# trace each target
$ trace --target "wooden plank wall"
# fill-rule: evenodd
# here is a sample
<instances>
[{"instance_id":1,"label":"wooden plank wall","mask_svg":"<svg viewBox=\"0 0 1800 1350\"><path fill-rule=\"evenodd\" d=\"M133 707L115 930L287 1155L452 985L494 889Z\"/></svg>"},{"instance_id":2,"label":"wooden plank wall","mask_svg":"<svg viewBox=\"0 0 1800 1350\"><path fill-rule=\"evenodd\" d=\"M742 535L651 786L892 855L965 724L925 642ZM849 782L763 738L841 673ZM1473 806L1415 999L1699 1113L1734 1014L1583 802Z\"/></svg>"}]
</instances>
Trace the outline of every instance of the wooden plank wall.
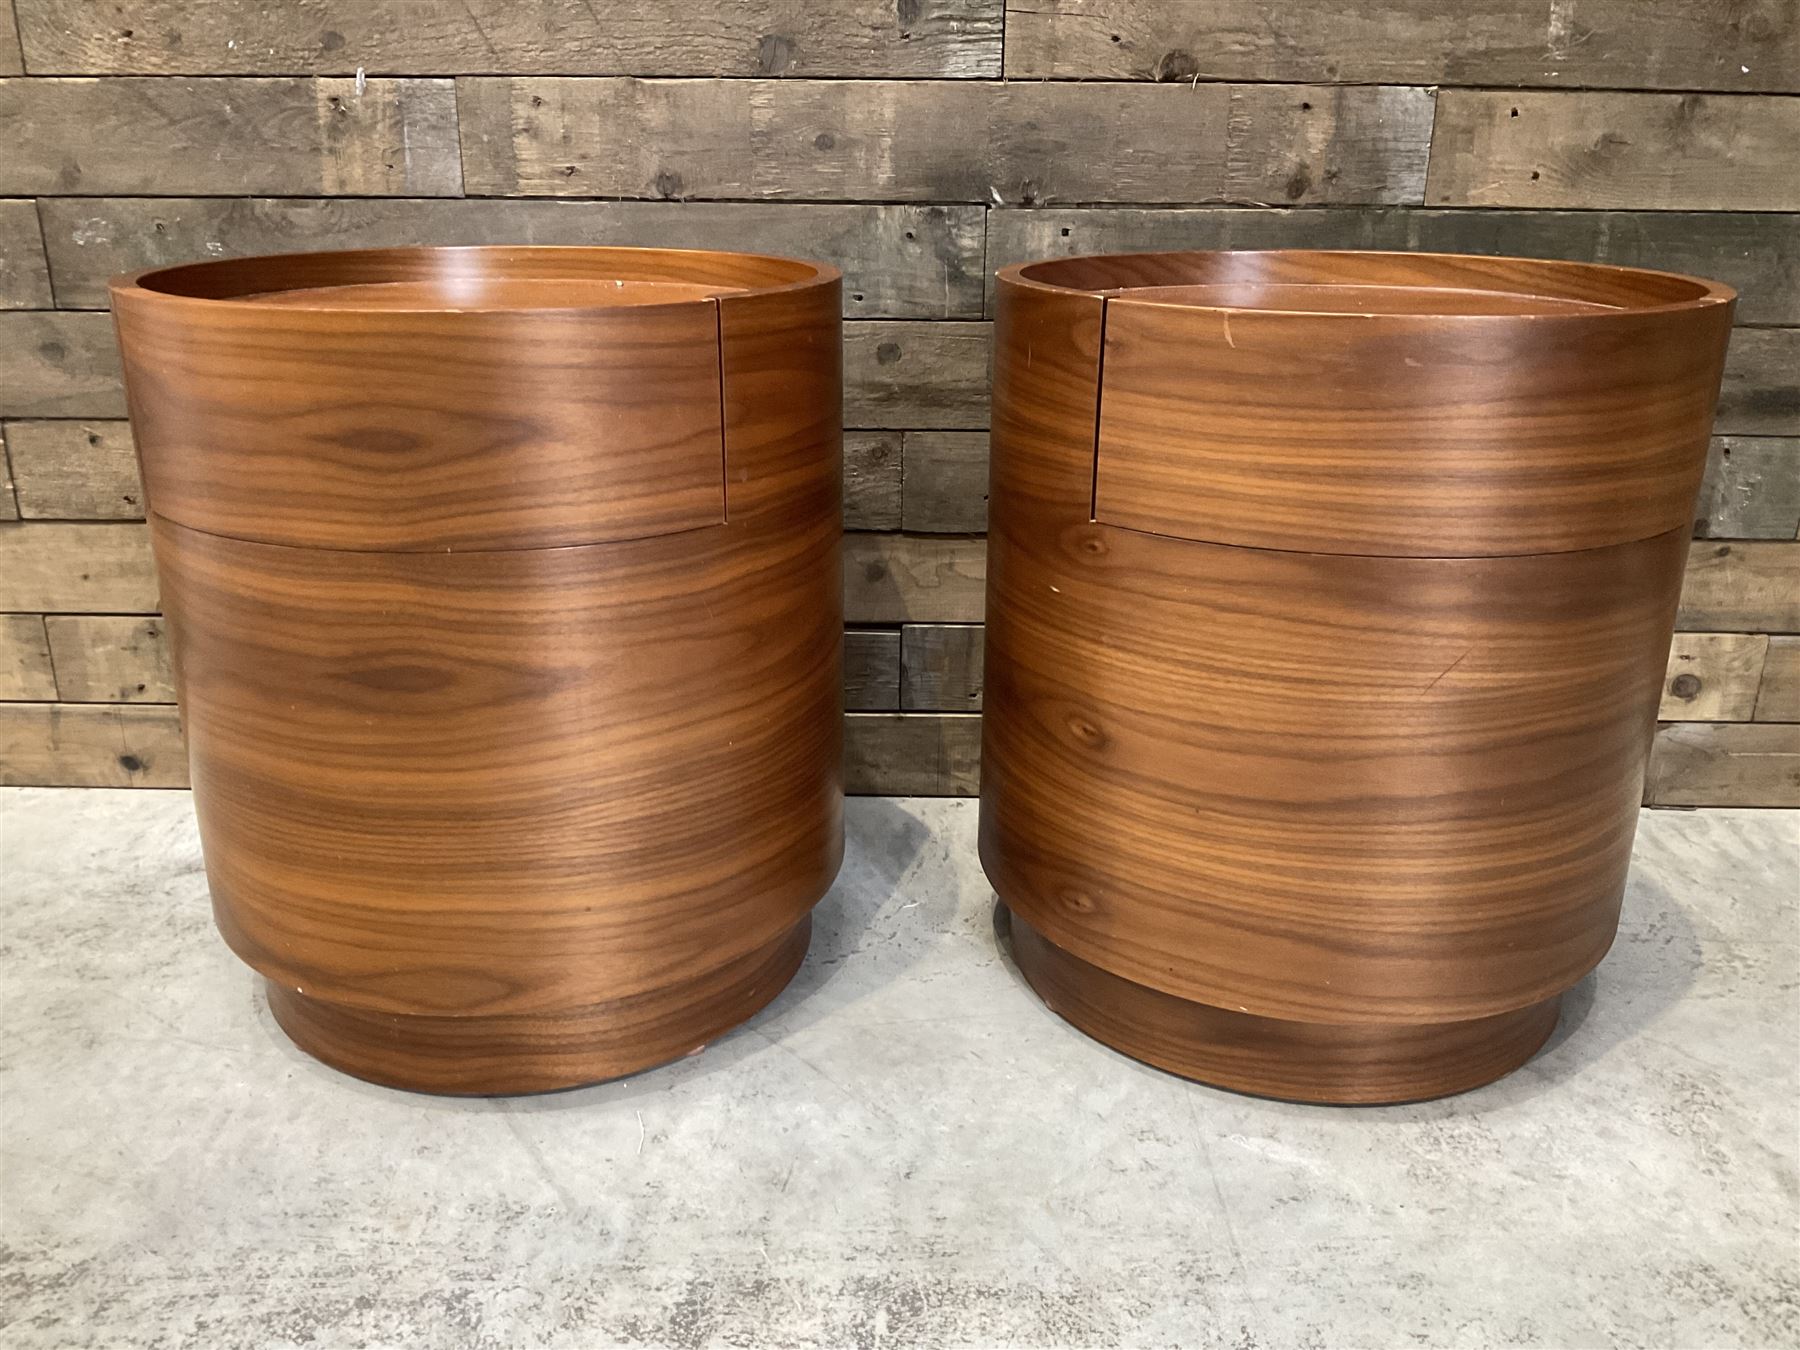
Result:
<instances>
[{"instance_id":1,"label":"wooden plank wall","mask_svg":"<svg viewBox=\"0 0 1800 1350\"><path fill-rule=\"evenodd\" d=\"M1029 256L1147 248L1306 245L1511 252L1696 270L1734 283L1743 295L1649 783L1649 800L1669 804L1800 804L1800 10L1794 0L1575 0L1460 6L1425 0L691 0L312 0L301 6L232 0L0 0L0 422L6 469L0 523L0 782L175 785L185 772L103 284L115 271L196 257L397 242L542 241L746 247L827 257L846 268L849 784L862 792L969 793L978 773L990 272Z\"/></svg>"}]
</instances>

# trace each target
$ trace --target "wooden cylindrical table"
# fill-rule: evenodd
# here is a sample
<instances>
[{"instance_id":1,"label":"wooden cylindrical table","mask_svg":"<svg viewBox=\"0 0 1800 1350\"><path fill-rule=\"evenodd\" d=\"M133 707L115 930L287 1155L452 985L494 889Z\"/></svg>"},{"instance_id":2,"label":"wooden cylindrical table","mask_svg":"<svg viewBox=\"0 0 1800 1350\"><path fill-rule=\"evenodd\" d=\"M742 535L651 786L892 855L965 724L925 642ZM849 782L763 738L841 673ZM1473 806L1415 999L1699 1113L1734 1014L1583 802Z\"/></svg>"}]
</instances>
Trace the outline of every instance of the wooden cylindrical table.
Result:
<instances>
[{"instance_id":1,"label":"wooden cylindrical table","mask_svg":"<svg viewBox=\"0 0 1800 1350\"><path fill-rule=\"evenodd\" d=\"M201 263L120 278L112 291L215 913L227 943L267 980L273 1014L302 1049L361 1078L433 1092L495 1093L546 1090L625 1074L692 1052L768 1003L800 965L817 903L841 862L841 284L833 268L764 256L646 249L493 247L380 250Z\"/></svg>"},{"instance_id":2,"label":"wooden cylindrical table","mask_svg":"<svg viewBox=\"0 0 1800 1350\"><path fill-rule=\"evenodd\" d=\"M998 276L980 845L985 870L1011 916L1014 959L1049 1007L1126 1054L1203 1081L1268 1096L1326 1102L1390 1102L1457 1093L1524 1063L1552 1032L1563 993L1601 960L1614 934L1735 297L1724 286L1667 274L1557 262L1372 253L1251 252L1080 257L1011 267Z\"/></svg>"}]
</instances>

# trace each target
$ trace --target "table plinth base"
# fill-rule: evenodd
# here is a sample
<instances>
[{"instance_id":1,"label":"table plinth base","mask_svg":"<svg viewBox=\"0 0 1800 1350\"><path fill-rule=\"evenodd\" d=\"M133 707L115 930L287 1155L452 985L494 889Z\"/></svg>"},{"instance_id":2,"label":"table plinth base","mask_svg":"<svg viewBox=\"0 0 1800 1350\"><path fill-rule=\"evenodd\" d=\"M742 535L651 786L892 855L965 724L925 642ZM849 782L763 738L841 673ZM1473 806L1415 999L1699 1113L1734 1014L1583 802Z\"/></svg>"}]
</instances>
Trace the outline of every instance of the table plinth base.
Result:
<instances>
[{"instance_id":1,"label":"table plinth base","mask_svg":"<svg viewBox=\"0 0 1800 1350\"><path fill-rule=\"evenodd\" d=\"M1326 1024L1273 1019L1197 1003L1124 979L1056 946L1014 913L1009 922L1014 960L1026 980L1050 1009L1090 1036L1137 1060L1207 1084L1259 1096L1310 1103L1391 1104L1448 1096L1490 1083L1524 1064L1543 1046L1557 1023L1561 997L1488 1018L1432 1024Z\"/></svg>"},{"instance_id":2,"label":"table plinth base","mask_svg":"<svg viewBox=\"0 0 1800 1350\"><path fill-rule=\"evenodd\" d=\"M485 1016L398 1015L335 1004L268 982L269 1005L278 1024L302 1050L339 1071L386 1086L448 1095L507 1095L553 1091L625 1076L693 1054L770 1003L800 968L811 936L809 915L762 948L683 984L557 1013Z\"/></svg>"}]
</instances>

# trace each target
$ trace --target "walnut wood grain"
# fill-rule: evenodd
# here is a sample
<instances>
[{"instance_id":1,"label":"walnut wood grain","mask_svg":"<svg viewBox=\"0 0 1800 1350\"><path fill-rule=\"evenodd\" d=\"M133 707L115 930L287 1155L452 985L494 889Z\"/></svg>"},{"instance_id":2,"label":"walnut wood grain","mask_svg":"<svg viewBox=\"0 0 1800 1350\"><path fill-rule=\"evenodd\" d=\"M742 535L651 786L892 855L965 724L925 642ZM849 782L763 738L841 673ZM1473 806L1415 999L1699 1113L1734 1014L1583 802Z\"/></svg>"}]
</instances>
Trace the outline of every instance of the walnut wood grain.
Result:
<instances>
[{"instance_id":1,"label":"walnut wood grain","mask_svg":"<svg viewBox=\"0 0 1800 1350\"><path fill-rule=\"evenodd\" d=\"M1560 995L1601 959L1613 939L1672 630L1731 302L1723 288L1657 275L1497 260L1329 254L1086 258L1003 269L998 290L982 759L981 859L1000 897L1032 935L1018 948L1021 968L1054 1008L1093 1034L1148 1061L1243 1090L1313 1100L1404 1100L1466 1089L1522 1063L1549 1032ZM1690 365L1681 422L1661 433L1626 410L1651 392L1617 345L1627 318L1646 369ZM1533 352L1548 347L1571 373L1550 377ZM1128 312L1123 363L1114 324ZM1237 379L1217 373L1247 350ZM1592 410L1613 409L1613 437Z\"/></svg>"},{"instance_id":2,"label":"walnut wood grain","mask_svg":"<svg viewBox=\"0 0 1800 1350\"><path fill-rule=\"evenodd\" d=\"M276 1016L304 1048L352 1073L404 1087L472 1093L536 1090L632 1071L686 1053L766 1004L799 963L810 913L841 861L840 343L836 273L804 264L722 255L497 249L323 256L178 269L124 284L121 332L214 911L228 944L271 983ZM703 519L683 515L686 485L659 478L699 426L691 470L712 501ZM680 299L588 305L587 283L607 273L631 290L674 290ZM641 490L631 538L622 533L605 482ZM395 310L356 303L369 284L417 288ZM269 295L285 283L315 292L285 303Z\"/></svg>"},{"instance_id":3,"label":"walnut wood grain","mask_svg":"<svg viewBox=\"0 0 1800 1350\"><path fill-rule=\"evenodd\" d=\"M1114 975L1051 943L1015 916L1009 924L1011 954L1030 985L1052 1010L1114 1048L1156 1067L1249 1094L1289 1100L1351 1104L1385 1104L1441 1097L1478 1087L1516 1069L1540 1049L1556 1026L1561 997L1486 1018L1431 1024L1364 1024L1322 1023L1266 1018L1183 999Z\"/></svg>"},{"instance_id":4,"label":"walnut wood grain","mask_svg":"<svg viewBox=\"0 0 1800 1350\"><path fill-rule=\"evenodd\" d=\"M700 1051L710 1040L743 1022L777 996L800 968L810 939L810 914L761 947L686 981L568 1011L489 1017L401 1016L322 1001L270 981L266 985L270 1009L287 1035L317 1057L353 1076L390 1086L454 1095L491 1095L541 1092L625 1075Z\"/></svg>"},{"instance_id":5,"label":"walnut wood grain","mask_svg":"<svg viewBox=\"0 0 1800 1350\"><path fill-rule=\"evenodd\" d=\"M724 519L718 295L730 291L719 269L654 280L655 260L688 257L657 250L470 249L388 250L289 256L170 269L114 283L114 309L122 343L132 355L128 378L146 493L168 520L236 538L317 547L427 550L535 547L632 538L715 524Z\"/></svg>"},{"instance_id":6,"label":"walnut wood grain","mask_svg":"<svg viewBox=\"0 0 1800 1350\"><path fill-rule=\"evenodd\" d=\"M1270 548L1365 554L1439 556L1561 551L1642 538L1691 521L1731 319L1731 292L1687 279L1569 264L1377 253L1246 253L1134 260L1131 287L1107 300L1095 514L1102 521L1185 538ZM1692 305L1689 343L1657 342L1666 324L1653 305ZM1203 284L1142 284L1160 272Z\"/></svg>"}]
</instances>

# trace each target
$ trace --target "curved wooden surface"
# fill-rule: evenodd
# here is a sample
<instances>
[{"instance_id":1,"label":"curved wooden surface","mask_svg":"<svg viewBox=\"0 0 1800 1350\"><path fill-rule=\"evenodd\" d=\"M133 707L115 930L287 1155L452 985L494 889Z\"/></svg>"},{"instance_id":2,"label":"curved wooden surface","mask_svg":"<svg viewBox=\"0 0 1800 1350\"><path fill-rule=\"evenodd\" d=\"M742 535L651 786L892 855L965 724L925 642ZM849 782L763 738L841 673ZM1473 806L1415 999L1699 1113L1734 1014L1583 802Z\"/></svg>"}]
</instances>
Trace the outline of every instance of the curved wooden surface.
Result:
<instances>
[{"instance_id":1,"label":"curved wooden surface","mask_svg":"<svg viewBox=\"0 0 1800 1350\"><path fill-rule=\"evenodd\" d=\"M1528 264L1512 279L1487 263L1471 276L1460 259L1328 254L1294 255L1268 280L1122 290L1107 297L1094 517L1107 523L1184 538L1258 547L1369 555L1468 556L1573 550L1638 539L1690 524L1704 463L1732 309L1730 293L1689 279L1556 263ZM1671 341L1668 305L1679 305L1680 341Z\"/></svg>"},{"instance_id":2,"label":"curved wooden surface","mask_svg":"<svg viewBox=\"0 0 1800 1350\"><path fill-rule=\"evenodd\" d=\"M352 1073L400 1086L473 1093L545 1089L630 1072L686 1053L766 1004L799 964L811 910L841 862L840 324L835 273L807 268L812 283L553 312L503 308L532 294L505 273L521 252L541 272L540 251L577 262L567 293L618 250L501 250L481 308L361 312L352 298L282 303L245 263L228 264L257 299L186 299L165 309L144 277L120 327L134 412L168 396L200 420L139 419L151 515L214 909L226 941L270 982L276 1016L303 1047ZM456 440L474 424L514 419L508 371L531 370L537 404L519 411L544 466L570 464L569 502L610 473L633 475L665 428L710 418L709 517L643 516L626 538L591 511L575 543L544 523L566 504L552 476L519 483L484 510L479 486L505 477L486 449ZM431 327L440 341L387 347L385 382L374 389L304 359L246 382L168 381L168 347L143 345L151 333L191 352L248 330L292 343L294 313L364 341L391 317ZM392 451L397 462L453 466L451 478L397 473L385 494L368 479L305 472L365 441L311 434L351 405L358 423L403 422L402 409L456 409ZM188 440L195 427L256 427L253 385L271 408L299 407L271 480L257 458ZM701 386L636 371L633 390L597 353L643 336L640 317L661 315L655 362L710 370ZM543 376L538 345L563 317L586 327L600 383ZM258 532L250 512L277 487L284 496ZM289 394L272 387L285 367L313 382ZM668 280L718 273L717 254ZM303 535L305 546L230 533ZM487 320L523 335L509 346ZM630 399L598 406L607 387Z\"/></svg>"},{"instance_id":3,"label":"curved wooden surface","mask_svg":"<svg viewBox=\"0 0 1800 1350\"><path fill-rule=\"evenodd\" d=\"M531 1094L622 1076L693 1054L767 1005L797 973L807 951L811 927L810 914L765 945L687 981L566 1011L486 1017L394 1015L316 999L271 981L265 985L271 1011L289 1037L319 1059L355 1077L393 1087L455 1095Z\"/></svg>"},{"instance_id":4,"label":"curved wooden surface","mask_svg":"<svg viewBox=\"0 0 1800 1350\"><path fill-rule=\"evenodd\" d=\"M637 538L719 523L724 519L721 324L727 308L764 312L784 295L837 283L809 264L762 258L745 265L761 290L726 284L720 255L606 248L387 249L234 261L142 273L113 283L114 317L130 363L128 391L147 496L163 517L200 530L261 542L349 549L438 551L555 546Z\"/></svg>"},{"instance_id":5,"label":"curved wooden surface","mask_svg":"<svg viewBox=\"0 0 1800 1350\"><path fill-rule=\"evenodd\" d=\"M1012 956L1026 980L1052 1010L1105 1043L1144 1063L1236 1091L1284 1100L1349 1104L1394 1104L1451 1095L1486 1084L1526 1063L1554 1032L1562 997L1490 1017L1439 1023L1318 1023L1255 1016L1177 997L1125 979L1069 953L1014 916L1010 925Z\"/></svg>"},{"instance_id":6,"label":"curved wooden surface","mask_svg":"<svg viewBox=\"0 0 1800 1350\"><path fill-rule=\"evenodd\" d=\"M1243 1090L1316 1101L1401 1100L1463 1090L1523 1062L1548 1033L1560 994L1600 960L1614 936L1708 428L1705 415L1670 433L1661 498L1619 458L1636 422L1605 438L1590 410L1628 403L1642 382L1616 360L1618 315L1643 325L1645 368L1685 362L1717 383L1730 295L1682 278L1532 264L1507 283L1506 261L1310 255L1155 255L1003 270L998 295L985 676L981 852L990 880L1015 917L1019 965L1052 1006L1093 1034L1147 1061ZM1336 411L1303 375L1217 382L1226 315L1237 349L1287 361L1273 340L1283 324L1318 318L1363 386ZM1532 345L1517 333L1464 385L1452 373L1504 324L1559 325L1553 349L1587 378L1523 363L1518 389L1503 390L1504 354ZM1244 446L1262 436L1271 460L1234 496L1215 453L1226 425ZM1536 492L1555 525L1510 538L1497 524ZM1420 387L1437 389L1440 439L1411 441ZM1130 479L1142 512L1123 524L1107 489ZM1477 409L1503 409L1465 451L1455 427L1477 425ZM1399 285L1458 291L1435 317L1431 295L1400 296ZM1216 307L1222 289L1237 304L1294 306L1270 313ZM1155 304L1126 300L1134 280L1163 294ZM1414 376L1431 353L1447 354L1423 387ZM1117 362L1120 312L1136 354ZM1562 288L1537 312L1547 268ZM1421 457L1410 469L1391 460L1402 442ZM1292 368L1321 359L1318 333ZM1668 524L1677 480L1688 501ZM1143 397L1115 398L1121 374ZM1692 303L1661 303L1685 286Z\"/></svg>"}]
</instances>

